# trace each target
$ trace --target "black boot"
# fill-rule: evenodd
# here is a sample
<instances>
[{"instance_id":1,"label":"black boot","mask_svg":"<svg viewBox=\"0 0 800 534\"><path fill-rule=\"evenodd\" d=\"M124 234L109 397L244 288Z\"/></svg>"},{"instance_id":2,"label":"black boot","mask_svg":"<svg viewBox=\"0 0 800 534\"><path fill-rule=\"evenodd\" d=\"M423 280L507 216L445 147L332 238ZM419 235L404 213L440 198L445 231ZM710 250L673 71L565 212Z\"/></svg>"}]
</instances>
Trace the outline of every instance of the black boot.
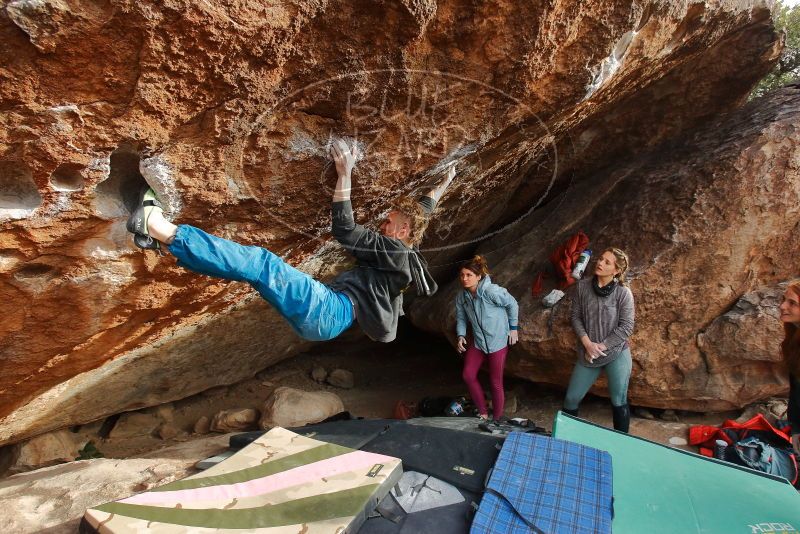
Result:
<instances>
[{"instance_id":1,"label":"black boot","mask_svg":"<svg viewBox=\"0 0 800 534\"><path fill-rule=\"evenodd\" d=\"M564 407L562 407L561 411L567 414L575 417L579 417L579 412L577 408L573 410L568 409Z\"/></svg>"},{"instance_id":2,"label":"black boot","mask_svg":"<svg viewBox=\"0 0 800 534\"><path fill-rule=\"evenodd\" d=\"M626 404L621 406L614 406L612 405L614 429L626 433L629 431L630 417L630 412L629 405Z\"/></svg>"}]
</instances>

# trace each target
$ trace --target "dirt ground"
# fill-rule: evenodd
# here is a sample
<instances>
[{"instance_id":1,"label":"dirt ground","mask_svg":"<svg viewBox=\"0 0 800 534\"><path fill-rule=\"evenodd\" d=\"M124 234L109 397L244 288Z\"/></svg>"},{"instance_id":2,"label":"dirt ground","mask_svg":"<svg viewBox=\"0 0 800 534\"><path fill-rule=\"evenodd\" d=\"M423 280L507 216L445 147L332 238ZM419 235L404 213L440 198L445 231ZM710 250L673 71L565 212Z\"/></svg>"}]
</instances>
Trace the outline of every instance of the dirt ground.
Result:
<instances>
[{"instance_id":1,"label":"dirt ground","mask_svg":"<svg viewBox=\"0 0 800 534\"><path fill-rule=\"evenodd\" d=\"M266 369L253 378L234 385L216 388L172 404L173 425L182 433L174 439L162 440L155 433L133 437L117 438L98 438L102 421L74 429L86 439L91 439L106 458L123 458L143 456L165 446L203 437L192 433L195 422L202 416L212 417L222 409L254 408L260 410L266 398L277 386L287 386L309 391L329 390L340 396L346 409L354 416L368 418L391 418L397 400L414 403L427 396L466 396L466 388L461 379L461 357L443 340L413 334L390 344L372 343L364 339L357 340L345 339L318 345L310 351ZM659 410L635 410L631 423L631 433L662 443L694 450L685 444L688 426L696 424L718 424L725 419L738 417L741 412L707 414L677 413L662 414ZM506 377L505 386L508 398L506 416L525 417L550 430L553 419L563 400L563 390ZM339 368L352 371L355 384L352 389L343 389L315 382L311 377L311 369L320 365L328 371ZM581 405L581 416L602 425L611 426L611 410L607 399L590 396ZM481 375L482 382L487 385L486 376Z\"/></svg>"}]
</instances>

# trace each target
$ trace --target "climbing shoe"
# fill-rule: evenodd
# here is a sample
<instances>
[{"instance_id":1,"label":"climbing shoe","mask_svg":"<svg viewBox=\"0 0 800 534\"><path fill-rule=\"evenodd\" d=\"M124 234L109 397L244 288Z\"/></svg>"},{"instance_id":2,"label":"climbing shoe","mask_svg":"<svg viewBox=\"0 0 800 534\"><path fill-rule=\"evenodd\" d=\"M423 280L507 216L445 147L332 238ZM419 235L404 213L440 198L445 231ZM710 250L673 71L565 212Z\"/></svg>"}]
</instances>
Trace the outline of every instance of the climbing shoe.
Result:
<instances>
[{"instance_id":1,"label":"climbing shoe","mask_svg":"<svg viewBox=\"0 0 800 534\"><path fill-rule=\"evenodd\" d=\"M148 219L154 210L163 210L163 207L152 189L146 186L140 192L138 201L135 208L129 217L126 224L127 231L134 234L134 242L137 247L144 249L158 250L160 247L160 243L149 235L147 224Z\"/></svg>"}]
</instances>

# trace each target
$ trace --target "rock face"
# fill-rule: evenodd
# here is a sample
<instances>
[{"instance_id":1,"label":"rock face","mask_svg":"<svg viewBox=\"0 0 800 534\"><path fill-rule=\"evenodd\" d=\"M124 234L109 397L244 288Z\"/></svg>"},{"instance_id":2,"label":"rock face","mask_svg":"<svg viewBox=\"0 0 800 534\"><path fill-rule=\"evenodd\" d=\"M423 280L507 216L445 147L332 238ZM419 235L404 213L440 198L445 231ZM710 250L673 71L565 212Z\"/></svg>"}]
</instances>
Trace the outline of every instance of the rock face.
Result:
<instances>
[{"instance_id":1,"label":"rock face","mask_svg":"<svg viewBox=\"0 0 800 534\"><path fill-rule=\"evenodd\" d=\"M196 462L225 450L228 438L223 437L208 438L158 451L153 457L120 460L112 459L98 459L81 461L42 469L9 477L0 481L0 499L5 505L0 511L0 532L20 534L47 532L52 533L77 533L80 520L87 509L107 502L124 498L185 477L196 472L193 467Z\"/></svg>"},{"instance_id":2,"label":"rock face","mask_svg":"<svg viewBox=\"0 0 800 534\"><path fill-rule=\"evenodd\" d=\"M777 363L781 362L780 344L784 336L782 324L779 319L780 313L778 308L785 290L785 283L775 287L758 288L751 292L746 293L727 311L713 320L697 337L697 345L704 356L711 374L727 374L730 370L748 362Z\"/></svg>"},{"instance_id":3,"label":"rock face","mask_svg":"<svg viewBox=\"0 0 800 534\"><path fill-rule=\"evenodd\" d=\"M365 156L356 171L354 197L359 221L374 221L394 197L415 192L451 160L458 161L458 183L441 202L424 247L448 277L447 265L511 221L549 205L574 183L592 183L600 191L623 179L607 170L742 103L751 86L772 66L782 48L763 2L663 2L617 1L537 3L411 0L330 3L326 0L202 3L180 0L164 5L124 0L88 4L45 0L9 2L0 14L0 292L5 311L0 330L0 444L117 413L179 399L218 385L234 383L308 346L247 286L186 273L172 258L134 250L123 226L134 195L146 182L157 190L175 219L242 242L265 245L302 270L324 279L347 264L346 255L329 241L329 202L333 178L324 153L331 134L359 139ZM679 187L671 180L652 187ZM738 285L725 298L735 301Z\"/></svg>"},{"instance_id":4,"label":"rock face","mask_svg":"<svg viewBox=\"0 0 800 534\"><path fill-rule=\"evenodd\" d=\"M13 513L8 510L0 511L0 527L4 532L31 533L46 531L64 533L77 531L79 522L87 508L125 497L152 487L170 482L187 475L187 470L178 459L173 461L136 459L126 460L97 459L71 463L13 476L0 482L0 494L5 502L14 503ZM80 487L80 491L75 491L75 487Z\"/></svg>"},{"instance_id":5,"label":"rock face","mask_svg":"<svg viewBox=\"0 0 800 534\"><path fill-rule=\"evenodd\" d=\"M586 231L596 252L613 245L625 249L631 258L630 284L636 301L636 327L632 342L634 366L629 395L632 404L706 411L741 407L757 399L786 392L787 382L779 361L778 344L784 335L776 316L782 290L777 284L795 276L800 245L796 237L800 222L800 86L792 86L751 103L686 137L595 175L592 180L578 183L552 202L553 208L533 217L527 230L503 234L481 246L498 282L519 298L521 323L520 345L512 350L507 368L513 375L566 386L573 366L575 338L568 319L572 290L555 308L546 309L529 294L534 275L545 267L550 251L578 228ZM429 301L416 300L412 314L417 324L454 335L453 300L457 287L452 283ZM605 382L601 380L595 392L606 395ZM443 327L439 318L450 315Z\"/></svg>"}]
</instances>

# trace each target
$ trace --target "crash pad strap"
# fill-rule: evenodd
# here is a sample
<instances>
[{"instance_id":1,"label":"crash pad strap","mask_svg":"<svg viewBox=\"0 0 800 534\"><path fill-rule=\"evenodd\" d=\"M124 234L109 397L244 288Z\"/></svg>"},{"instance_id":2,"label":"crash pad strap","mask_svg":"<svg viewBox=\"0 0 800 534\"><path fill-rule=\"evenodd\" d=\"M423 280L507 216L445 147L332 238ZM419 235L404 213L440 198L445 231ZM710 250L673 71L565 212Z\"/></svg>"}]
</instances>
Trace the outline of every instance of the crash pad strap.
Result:
<instances>
[{"instance_id":1,"label":"crash pad strap","mask_svg":"<svg viewBox=\"0 0 800 534\"><path fill-rule=\"evenodd\" d=\"M100 511L144 520L170 524L210 528L243 529L264 528L299 524L355 515L363 510L364 502L372 496L379 484L358 487L330 494L319 495L277 504L270 506L268 515L260 508L232 509L228 510L212 509L188 509L133 505L116 502L105 504L95 508Z\"/></svg>"}]
</instances>

